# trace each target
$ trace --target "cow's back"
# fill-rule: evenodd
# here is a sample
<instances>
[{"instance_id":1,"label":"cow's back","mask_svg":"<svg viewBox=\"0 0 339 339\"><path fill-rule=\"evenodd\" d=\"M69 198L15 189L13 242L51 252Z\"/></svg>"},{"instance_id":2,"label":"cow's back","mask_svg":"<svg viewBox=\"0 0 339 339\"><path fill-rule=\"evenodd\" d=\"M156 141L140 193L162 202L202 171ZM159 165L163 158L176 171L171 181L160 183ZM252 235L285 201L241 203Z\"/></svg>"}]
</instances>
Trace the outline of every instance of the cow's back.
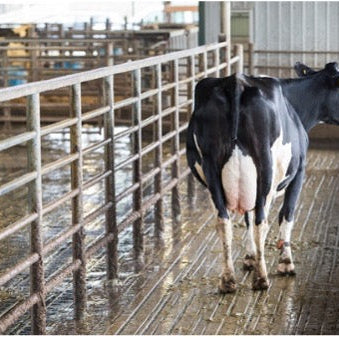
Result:
<instances>
[{"instance_id":1,"label":"cow's back","mask_svg":"<svg viewBox=\"0 0 339 339\"><path fill-rule=\"evenodd\" d=\"M207 79L197 86L195 111L191 120L188 136L188 146L195 150L195 155L190 160L188 156L190 167L195 169L195 175L206 184L206 173L204 173L204 162L208 161L218 170L226 200L227 209L242 213L254 209L258 194L268 194L276 191L279 184L285 180L287 176L293 177L296 165L290 166L293 161L293 148L299 147L296 142L292 142L292 136L298 134L298 126L293 122L283 97L279 83L274 79L267 78L257 80L241 76L234 75L230 77L221 79ZM234 112L235 88L241 92L238 98L238 112ZM231 134L237 131L236 138ZM238 115L235 120L234 114Z\"/></svg>"}]
</instances>

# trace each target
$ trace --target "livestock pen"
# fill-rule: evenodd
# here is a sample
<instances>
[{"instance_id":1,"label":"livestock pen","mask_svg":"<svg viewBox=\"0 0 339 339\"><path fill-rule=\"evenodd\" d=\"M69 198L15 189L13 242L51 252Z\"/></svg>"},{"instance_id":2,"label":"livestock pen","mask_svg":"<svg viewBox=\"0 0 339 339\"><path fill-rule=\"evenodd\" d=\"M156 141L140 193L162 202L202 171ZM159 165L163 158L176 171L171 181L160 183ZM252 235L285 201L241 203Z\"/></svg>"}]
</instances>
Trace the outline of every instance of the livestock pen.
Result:
<instances>
[{"instance_id":1,"label":"livestock pen","mask_svg":"<svg viewBox=\"0 0 339 339\"><path fill-rule=\"evenodd\" d=\"M83 29L75 29L61 25L52 26L48 25L42 30L33 25L29 25L27 36L18 38L2 38L0 49L0 87L6 87L33 81L44 80L77 72L81 72L95 68L113 65L179 50L197 47L197 28L192 26L174 25L159 29L142 29L138 31L125 30L119 31L110 30L110 23L106 22L106 30L97 30L86 24ZM67 91L61 87L58 91L45 92L40 96L41 122L57 122L68 116L68 110ZM25 102L19 99L1 104L0 122L19 123L25 122ZM82 90L83 97L82 101L87 111L100 107L102 97L101 86L93 81L83 85ZM116 75L114 86L114 93L117 101L132 95L131 90L134 83L129 72ZM142 75L144 83L156 82L155 71L144 71ZM116 110L117 124L126 124L126 109ZM151 114L156 108L150 100L144 103L143 110L148 110ZM100 117L91 121L102 123ZM163 69L164 73L168 74L167 70Z\"/></svg>"},{"instance_id":2,"label":"livestock pen","mask_svg":"<svg viewBox=\"0 0 339 339\"><path fill-rule=\"evenodd\" d=\"M12 100L19 97L27 98L27 129L2 130L0 143L1 175L0 264L1 332L8 334L45 333L52 334L338 334L339 228L338 221L339 202L338 198L339 180L338 134L331 139L325 134L321 140L312 139L309 152L306 180L297 210L292 238L292 245L297 273L296 277L281 277L274 272L278 259L276 243L278 233L277 212L282 202L279 198L274 205L269 219L271 226L267 240L266 257L271 285L267 291L252 291L251 286L251 273L242 271L244 225L241 219L235 223L233 256L239 288L235 294L219 295L216 288L222 259L214 226L214 213L206 190L195 185L187 169L184 145L187 122L192 110L194 84L204 76L223 76L242 68L241 47L231 61L226 59L227 42L184 51L21 86L0 90L1 100ZM46 91L52 91L64 87L69 90L70 117L61 121L39 126L39 97ZM81 101L82 84L100 79L104 105L87 112ZM121 72L130 72L135 85L131 96L122 100L114 100L114 81ZM115 111L124 106L131 108L131 125L117 126ZM142 81L143 68L154 68L156 82L149 89ZM149 97L154 97L157 110L150 116L144 114L141 103ZM104 116L104 128L102 132L86 124L90 118ZM164 69L172 76L163 78Z\"/></svg>"},{"instance_id":3,"label":"livestock pen","mask_svg":"<svg viewBox=\"0 0 339 339\"><path fill-rule=\"evenodd\" d=\"M1 308L0 329L2 333L46 333L46 312L53 310L53 319L62 313L62 306L55 310L52 303L55 298L70 291L69 276L73 274L74 316L76 320L83 319L90 294L86 281L91 281L91 271L85 268L93 266L96 261L106 258L106 278L115 287L118 279L118 239L120 234L125 233L121 241L133 239L132 252L136 273L145 265L143 228L146 220L154 226L154 243L162 244L161 235L164 230L164 219L170 216L163 206L171 206L173 220L179 223L180 209L179 185L189 172L183 162L185 133L193 103L192 93L196 81L207 76L224 76L232 66L240 70L242 62L241 48L237 49L238 55L226 61L227 42L210 45L53 79L7 88L0 90L0 100L4 102L24 97L27 105L26 114L27 126L24 131L18 129L2 130L0 143L1 159L1 180L0 193L2 218L0 235L1 247ZM40 98L43 94L62 88L69 88L70 117L41 127L40 120ZM84 83L101 80L104 105L88 112L83 109L81 90ZM130 72L135 84L132 96L119 101L114 101L114 80L117 75ZM85 137L86 124L89 120L100 116L104 117L104 132L93 139ZM115 110L128 106L132 108L131 125L124 128L115 127ZM154 87L145 89L142 79L143 70L151 68L157 73ZM157 110L154 115L145 117L142 108L142 101L151 97L157 102ZM31 309L31 325L26 321L18 321ZM163 69L168 66L172 77L163 79ZM193 197L193 185L191 177L188 183L189 196ZM170 100L162 101L169 96Z\"/></svg>"}]
</instances>

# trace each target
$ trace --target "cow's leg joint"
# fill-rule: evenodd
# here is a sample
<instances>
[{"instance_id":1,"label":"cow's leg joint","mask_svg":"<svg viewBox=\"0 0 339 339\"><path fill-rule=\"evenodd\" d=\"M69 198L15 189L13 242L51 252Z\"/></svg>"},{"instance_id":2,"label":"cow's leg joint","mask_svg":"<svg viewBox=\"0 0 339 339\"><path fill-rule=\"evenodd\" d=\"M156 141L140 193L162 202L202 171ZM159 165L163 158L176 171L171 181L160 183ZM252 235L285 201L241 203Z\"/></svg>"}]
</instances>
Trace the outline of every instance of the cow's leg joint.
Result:
<instances>
[{"instance_id":1,"label":"cow's leg joint","mask_svg":"<svg viewBox=\"0 0 339 339\"><path fill-rule=\"evenodd\" d=\"M232 222L229 218L218 218L217 220L216 229L221 241L223 253L223 271L222 275L220 279L219 288L219 293L233 293L236 289L236 284L235 280L234 269L231 250L233 230L232 227L233 227Z\"/></svg>"},{"instance_id":2,"label":"cow's leg joint","mask_svg":"<svg viewBox=\"0 0 339 339\"><path fill-rule=\"evenodd\" d=\"M282 275L295 275L295 268L292 257L290 242L291 232L293 225L293 221L288 221L285 219L283 219L280 226L280 232L279 236L280 240L278 242L278 247L280 250L280 255L277 270L278 273Z\"/></svg>"},{"instance_id":3,"label":"cow's leg joint","mask_svg":"<svg viewBox=\"0 0 339 339\"><path fill-rule=\"evenodd\" d=\"M254 265L253 283L252 285L254 290L260 290L267 289L270 283L267 275L266 266L264 255L264 249L265 241L268 230L268 224L266 219L261 224L254 227L254 236L257 248L256 258L255 267Z\"/></svg>"},{"instance_id":4,"label":"cow's leg joint","mask_svg":"<svg viewBox=\"0 0 339 339\"><path fill-rule=\"evenodd\" d=\"M256 247L254 239L253 230L253 212L251 211L245 215L245 219L247 227L246 238L246 254L243 263L243 269L249 271L253 270L255 265Z\"/></svg>"}]
</instances>

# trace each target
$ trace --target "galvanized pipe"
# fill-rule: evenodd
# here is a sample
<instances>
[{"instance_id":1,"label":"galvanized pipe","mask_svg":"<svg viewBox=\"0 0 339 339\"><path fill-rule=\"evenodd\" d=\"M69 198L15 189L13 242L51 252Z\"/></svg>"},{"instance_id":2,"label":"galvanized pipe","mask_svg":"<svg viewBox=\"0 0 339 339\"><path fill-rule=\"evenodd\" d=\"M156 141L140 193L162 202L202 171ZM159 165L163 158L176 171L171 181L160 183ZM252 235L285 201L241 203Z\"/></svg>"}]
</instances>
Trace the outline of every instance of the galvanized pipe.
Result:
<instances>
[{"instance_id":1,"label":"galvanized pipe","mask_svg":"<svg viewBox=\"0 0 339 339\"><path fill-rule=\"evenodd\" d=\"M161 196L156 203L154 212L155 214L155 230L154 232L157 239L162 240L162 236L164 229L163 203L162 195L163 183L162 178L163 172L161 167L163 159L163 148L162 133L163 135L162 126L162 76L161 65L160 63L156 65L156 75L157 83L156 81L158 91L156 101L157 99L157 114L156 137L158 144L156 149L155 160L155 167L159 169L159 173L155 177L154 188L155 192Z\"/></svg>"},{"instance_id":2,"label":"galvanized pipe","mask_svg":"<svg viewBox=\"0 0 339 339\"><path fill-rule=\"evenodd\" d=\"M42 240L43 239L42 232L42 184L41 161L40 113L39 94L32 94L27 99L27 131L35 131L35 137L29 141L27 146L28 172L36 172L36 178L28 184L28 207L29 213L37 213L37 218L31 224L31 254L38 254L39 258L31 267L30 278L30 291L31 295L36 294L40 297L38 301L32 308L31 314L32 320L32 334L45 334L46 328L45 286L44 271L43 256L42 251L43 247Z\"/></svg>"},{"instance_id":3,"label":"galvanized pipe","mask_svg":"<svg viewBox=\"0 0 339 339\"><path fill-rule=\"evenodd\" d=\"M71 143L71 154L77 154L78 156L71 164L71 186L72 190L78 189L78 194L72 198L72 221L73 227L78 224L83 225L83 172L82 165L83 161L82 146L82 134L81 111L81 84L76 84L71 87L70 97L71 95L71 106L70 112L72 118L77 118L77 124L71 127L70 135ZM75 319L82 319L86 309L87 296L86 285L86 262L84 244L84 230L82 226L78 232L74 233L72 238L73 252L73 261L80 260L81 264L79 268L73 272L73 281L74 305L75 303L74 311Z\"/></svg>"},{"instance_id":4,"label":"galvanized pipe","mask_svg":"<svg viewBox=\"0 0 339 339\"><path fill-rule=\"evenodd\" d=\"M138 184L141 180L142 176L142 132L141 123L142 119L141 102L141 72L140 67L133 72L134 84L134 94L138 99L134 107L133 112L133 125L139 127L137 131L134 135L133 142L133 148L134 154L138 155L137 159L133 162L133 182ZM140 215L138 219L134 221L133 226L133 240L134 254L137 264L136 270L142 269L144 262L143 254L144 249L143 232L143 224L142 201L143 194L142 185L139 186L133 195L133 207L134 211L138 211Z\"/></svg>"},{"instance_id":5,"label":"galvanized pipe","mask_svg":"<svg viewBox=\"0 0 339 339\"><path fill-rule=\"evenodd\" d=\"M12 88L8 88L0 89L0 101L4 101L11 100L16 98L33 94L52 90L73 85L80 82L90 81L121 73L134 71L139 68L151 67L159 63L165 63L177 59L188 57L193 54L198 54L227 46L226 41L221 43L208 45L182 51L166 54L126 63L107 67L99 68L90 71L64 76L60 78L55 78L47 80L16 86Z\"/></svg>"},{"instance_id":6,"label":"galvanized pipe","mask_svg":"<svg viewBox=\"0 0 339 339\"><path fill-rule=\"evenodd\" d=\"M178 83L179 77L179 73L178 60L176 59L173 63L173 74L172 72L173 81L176 85L176 86L172 94L172 106L176 107L176 108L172 117L172 127L174 135L172 142L172 154L176 155L176 159L172 166L172 178L175 179L179 178L180 158L178 157L178 153L180 148L179 131L178 133L179 127L179 87ZM178 221L181 212L180 203L180 199L179 188L175 185L172 190L172 194L171 198L172 202L172 215L175 220Z\"/></svg>"},{"instance_id":7,"label":"galvanized pipe","mask_svg":"<svg viewBox=\"0 0 339 339\"><path fill-rule=\"evenodd\" d=\"M104 117L104 124L105 138L109 140L105 148L105 169L110 172L110 175L106 177L105 184L105 201L112 204L111 208L106 213L106 236L112 234L113 236L111 240L107 242L106 247L107 252L106 256L107 278L109 280L117 279L118 275L118 255L117 251L118 243L118 235L116 215L116 207L115 176L115 155L114 122L114 80L113 76L104 77L104 98L105 104L109 106L110 108Z\"/></svg>"},{"instance_id":8,"label":"galvanized pipe","mask_svg":"<svg viewBox=\"0 0 339 339\"><path fill-rule=\"evenodd\" d=\"M193 56L192 55L189 59L187 70L188 76L192 79L187 88L187 96L188 98L192 98L192 104L188 107L187 112L187 121L189 121L194 108L194 103L193 96L195 84L195 61ZM194 178L192 173L191 172L188 176L187 187L187 194L191 207L193 204L194 198L196 193L195 190L195 183ZM220 58L219 53L219 49L216 50L216 54L217 62L216 60L217 72L217 76L219 76L219 60Z\"/></svg>"}]
</instances>

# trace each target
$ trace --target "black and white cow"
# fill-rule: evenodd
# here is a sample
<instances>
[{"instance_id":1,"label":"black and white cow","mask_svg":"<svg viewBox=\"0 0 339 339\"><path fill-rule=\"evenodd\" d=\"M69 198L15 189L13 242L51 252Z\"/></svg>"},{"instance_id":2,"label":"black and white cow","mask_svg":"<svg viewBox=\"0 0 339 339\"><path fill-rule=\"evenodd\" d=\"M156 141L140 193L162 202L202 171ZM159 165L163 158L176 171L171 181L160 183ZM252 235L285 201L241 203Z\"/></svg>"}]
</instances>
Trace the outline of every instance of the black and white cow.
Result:
<instances>
[{"instance_id":1,"label":"black and white cow","mask_svg":"<svg viewBox=\"0 0 339 339\"><path fill-rule=\"evenodd\" d=\"M294 266L291 253L290 242L295 207L302 187L308 143L308 131L320 121L339 125L339 69L336 63L328 63L323 70L317 72L298 62L294 68L301 78L293 79L282 79L266 77L255 77L237 74L224 78L205 78L198 83L195 90L195 108L189 124L187 138L187 158L189 166L197 179L208 188L218 213L216 228L222 242L224 265L219 288L222 293L233 292L236 287L231 251L232 241L232 223L229 212L244 213L248 228L244 267L254 268L253 289L265 289L269 286L264 255L265 238L269 229L267 219L272 200L280 193L284 193L284 201L279 216L280 229L278 246L281 250L277 272L284 274L294 274Z\"/></svg>"}]
</instances>

